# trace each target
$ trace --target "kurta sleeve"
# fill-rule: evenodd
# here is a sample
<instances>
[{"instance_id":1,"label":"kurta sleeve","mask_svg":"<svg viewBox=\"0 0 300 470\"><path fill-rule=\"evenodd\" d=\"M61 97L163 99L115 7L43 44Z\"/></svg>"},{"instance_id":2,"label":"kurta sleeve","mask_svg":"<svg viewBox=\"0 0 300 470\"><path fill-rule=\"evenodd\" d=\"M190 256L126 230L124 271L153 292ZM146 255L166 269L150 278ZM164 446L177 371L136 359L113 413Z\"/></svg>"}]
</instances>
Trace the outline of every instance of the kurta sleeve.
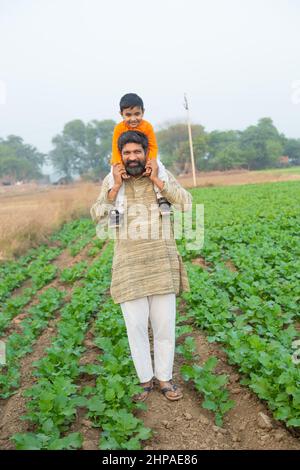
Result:
<instances>
[{"instance_id":1,"label":"kurta sleeve","mask_svg":"<svg viewBox=\"0 0 300 470\"><path fill-rule=\"evenodd\" d=\"M160 191L163 197L165 197L177 210L182 211L188 211L192 209L192 195L180 185L172 174L167 170L168 180L164 182L164 188Z\"/></svg>"},{"instance_id":2,"label":"kurta sleeve","mask_svg":"<svg viewBox=\"0 0 300 470\"><path fill-rule=\"evenodd\" d=\"M94 222L98 223L103 222L106 220L108 212L113 206L113 204L107 197L109 189L109 175L107 175L104 179L102 185L100 193L96 201L91 208L90 211L91 216Z\"/></svg>"}]
</instances>

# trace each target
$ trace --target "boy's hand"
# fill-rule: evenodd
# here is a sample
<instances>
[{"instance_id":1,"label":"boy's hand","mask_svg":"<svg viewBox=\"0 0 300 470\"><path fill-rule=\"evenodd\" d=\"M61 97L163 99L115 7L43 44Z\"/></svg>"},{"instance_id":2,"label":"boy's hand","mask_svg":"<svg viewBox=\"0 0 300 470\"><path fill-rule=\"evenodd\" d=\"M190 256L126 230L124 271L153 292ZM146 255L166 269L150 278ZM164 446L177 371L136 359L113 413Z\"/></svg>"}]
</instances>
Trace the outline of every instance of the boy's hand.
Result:
<instances>
[{"instance_id":1,"label":"boy's hand","mask_svg":"<svg viewBox=\"0 0 300 470\"><path fill-rule=\"evenodd\" d=\"M118 164L113 165L113 173L114 181L117 186L121 186L122 184L122 180L124 179L128 179L129 175L127 175L125 168L123 164L120 163Z\"/></svg>"},{"instance_id":2,"label":"boy's hand","mask_svg":"<svg viewBox=\"0 0 300 470\"><path fill-rule=\"evenodd\" d=\"M145 164L145 170L142 175L142 176L146 176L147 177L151 175L151 168L146 166Z\"/></svg>"},{"instance_id":3,"label":"boy's hand","mask_svg":"<svg viewBox=\"0 0 300 470\"><path fill-rule=\"evenodd\" d=\"M145 172L143 173L145 176L149 176L149 178L153 183L158 177L158 167L157 160L155 159L150 159L152 160L147 160L145 167Z\"/></svg>"},{"instance_id":4,"label":"boy's hand","mask_svg":"<svg viewBox=\"0 0 300 470\"><path fill-rule=\"evenodd\" d=\"M118 164L121 166L122 170L122 179L130 179L131 176L127 173L125 167L123 163Z\"/></svg>"}]
</instances>

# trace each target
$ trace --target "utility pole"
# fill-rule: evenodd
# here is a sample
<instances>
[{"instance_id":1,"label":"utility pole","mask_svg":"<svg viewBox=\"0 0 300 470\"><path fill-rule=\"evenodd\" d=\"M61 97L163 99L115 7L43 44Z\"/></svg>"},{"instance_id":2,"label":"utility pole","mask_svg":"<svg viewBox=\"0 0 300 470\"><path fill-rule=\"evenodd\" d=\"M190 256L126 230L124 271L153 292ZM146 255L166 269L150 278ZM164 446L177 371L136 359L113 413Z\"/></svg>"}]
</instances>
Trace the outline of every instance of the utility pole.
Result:
<instances>
[{"instance_id":1,"label":"utility pole","mask_svg":"<svg viewBox=\"0 0 300 470\"><path fill-rule=\"evenodd\" d=\"M192 168L193 178L193 182L195 188L197 185L196 181L195 166L194 159L193 146L191 128L190 117L189 112L189 108L186 93L184 95L184 107L187 111L187 120L189 139L190 150L191 158Z\"/></svg>"}]
</instances>

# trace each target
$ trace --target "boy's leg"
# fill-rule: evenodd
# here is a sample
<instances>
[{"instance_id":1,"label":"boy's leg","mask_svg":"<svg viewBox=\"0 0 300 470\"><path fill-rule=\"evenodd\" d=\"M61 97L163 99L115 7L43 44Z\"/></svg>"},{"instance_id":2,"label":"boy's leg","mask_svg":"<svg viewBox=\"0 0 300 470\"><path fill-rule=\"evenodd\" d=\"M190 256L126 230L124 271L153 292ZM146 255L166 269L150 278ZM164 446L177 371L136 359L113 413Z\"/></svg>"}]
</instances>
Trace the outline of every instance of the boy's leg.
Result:
<instances>
[{"instance_id":1,"label":"boy's leg","mask_svg":"<svg viewBox=\"0 0 300 470\"><path fill-rule=\"evenodd\" d=\"M114 206L109 212L109 227L113 228L116 227L120 226L122 223L124 211L124 183L122 183L122 185L120 189L114 202ZM113 168L111 165L111 169L109 179L109 187L111 188L113 185L114 180L113 177Z\"/></svg>"},{"instance_id":2,"label":"boy's leg","mask_svg":"<svg viewBox=\"0 0 300 470\"><path fill-rule=\"evenodd\" d=\"M156 195L157 201L161 215L169 215L171 211L171 205L168 201L160 192L158 188L154 184L154 190Z\"/></svg>"},{"instance_id":3,"label":"boy's leg","mask_svg":"<svg viewBox=\"0 0 300 470\"><path fill-rule=\"evenodd\" d=\"M169 215L171 210L171 205L168 201L161 193L159 189L156 185L154 185L154 189L159 207L160 213L163 215ZM166 168L165 167L159 159L157 159L158 167L158 177L163 181L168 181L168 176L166 172Z\"/></svg>"}]
</instances>

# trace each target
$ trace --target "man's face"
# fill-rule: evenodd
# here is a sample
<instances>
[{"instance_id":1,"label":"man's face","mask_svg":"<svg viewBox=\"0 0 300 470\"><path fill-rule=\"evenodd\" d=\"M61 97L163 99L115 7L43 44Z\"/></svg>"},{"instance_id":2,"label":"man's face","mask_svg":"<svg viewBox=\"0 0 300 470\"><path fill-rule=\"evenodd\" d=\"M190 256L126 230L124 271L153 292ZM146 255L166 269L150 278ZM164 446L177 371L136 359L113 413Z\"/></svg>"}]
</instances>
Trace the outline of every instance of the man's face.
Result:
<instances>
[{"instance_id":1,"label":"man's face","mask_svg":"<svg viewBox=\"0 0 300 470\"><path fill-rule=\"evenodd\" d=\"M130 175L135 176L139 176L145 171L146 157L144 150L141 144L133 143L128 143L123 146L122 152L122 158L126 171Z\"/></svg>"},{"instance_id":2,"label":"man's face","mask_svg":"<svg viewBox=\"0 0 300 470\"><path fill-rule=\"evenodd\" d=\"M135 128L139 125L143 118L144 113L142 109L138 106L134 106L136 107L129 108L125 108L121 113L121 115L126 124L131 128Z\"/></svg>"}]
</instances>

